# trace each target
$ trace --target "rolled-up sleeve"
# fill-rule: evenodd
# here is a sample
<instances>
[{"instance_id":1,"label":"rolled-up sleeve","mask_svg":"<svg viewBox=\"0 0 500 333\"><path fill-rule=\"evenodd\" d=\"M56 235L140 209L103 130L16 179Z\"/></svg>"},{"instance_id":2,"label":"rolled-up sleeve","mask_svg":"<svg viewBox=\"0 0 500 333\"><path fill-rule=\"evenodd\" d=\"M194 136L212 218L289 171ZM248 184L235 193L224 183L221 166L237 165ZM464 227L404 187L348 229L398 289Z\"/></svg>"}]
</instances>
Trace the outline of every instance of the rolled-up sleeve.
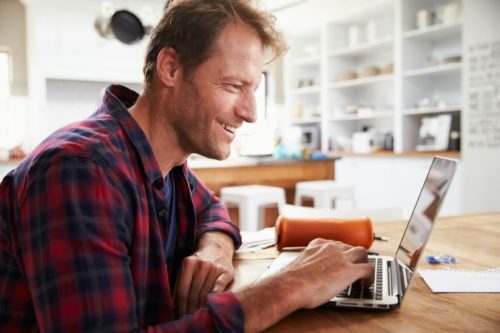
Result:
<instances>
[{"instance_id":1,"label":"rolled-up sleeve","mask_svg":"<svg viewBox=\"0 0 500 333\"><path fill-rule=\"evenodd\" d=\"M231 292L225 292L216 294L209 294L208 299L208 307L199 309L193 315L186 315L175 321L161 325L148 328L147 332L153 332L157 333L164 332L184 332L197 333L214 332L235 333L244 331L244 319L243 310L237 297Z\"/></svg>"},{"instance_id":2,"label":"rolled-up sleeve","mask_svg":"<svg viewBox=\"0 0 500 333\"><path fill-rule=\"evenodd\" d=\"M211 231L220 231L226 233L232 238L236 249L241 245L241 237L240 232L237 226L231 222L227 208L225 206L218 197L203 184L192 171L188 169L188 181L191 187L193 201L197 219L196 237L199 238L203 233Z\"/></svg>"}]
</instances>

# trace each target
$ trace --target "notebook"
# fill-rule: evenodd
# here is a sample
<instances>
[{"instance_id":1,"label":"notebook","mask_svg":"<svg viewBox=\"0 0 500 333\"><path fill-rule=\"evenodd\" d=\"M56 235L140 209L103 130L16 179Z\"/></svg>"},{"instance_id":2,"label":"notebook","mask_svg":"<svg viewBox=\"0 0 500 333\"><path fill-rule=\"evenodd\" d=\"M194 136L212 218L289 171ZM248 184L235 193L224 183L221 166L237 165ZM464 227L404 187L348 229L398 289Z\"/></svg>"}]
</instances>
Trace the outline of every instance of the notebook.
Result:
<instances>
[{"instance_id":1,"label":"notebook","mask_svg":"<svg viewBox=\"0 0 500 333\"><path fill-rule=\"evenodd\" d=\"M409 287L418 264L421 255L429 238L437 216L453 177L456 169L456 160L440 157L434 157L413 210L394 256L379 256L370 255L368 259L375 269L375 277L373 285L369 288L365 288L359 283L354 283L328 302L328 306L352 308L362 308L383 310L392 309L400 306ZM283 251L272 263L259 279L264 278L275 273L283 268L300 254L299 252L289 252Z\"/></svg>"}]
</instances>

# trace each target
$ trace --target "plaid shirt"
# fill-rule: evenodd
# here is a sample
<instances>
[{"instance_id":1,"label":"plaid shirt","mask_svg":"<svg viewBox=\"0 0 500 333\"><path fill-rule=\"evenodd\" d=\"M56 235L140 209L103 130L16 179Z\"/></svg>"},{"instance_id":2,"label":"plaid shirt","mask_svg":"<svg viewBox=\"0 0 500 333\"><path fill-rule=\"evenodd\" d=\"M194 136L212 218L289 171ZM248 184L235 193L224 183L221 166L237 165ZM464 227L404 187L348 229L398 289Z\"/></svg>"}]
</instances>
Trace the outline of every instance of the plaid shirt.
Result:
<instances>
[{"instance_id":1,"label":"plaid shirt","mask_svg":"<svg viewBox=\"0 0 500 333\"><path fill-rule=\"evenodd\" d=\"M181 260L194 252L196 239L207 231L223 231L232 237L237 248L241 241L238 230L230 221L225 208L185 165L173 168L177 196L176 205L178 220L174 267L167 267L165 250L168 233L164 223L169 214L163 189L165 182L145 135L127 110L137 99L136 93L121 86L110 86L98 111L88 119L61 129L52 135L3 180L0 190L0 332L32 331L53 332L130 332L134 331L177 332L243 331L243 312L238 299L230 292L209 295L208 307L175 320L173 311L172 289Z\"/></svg>"}]
</instances>

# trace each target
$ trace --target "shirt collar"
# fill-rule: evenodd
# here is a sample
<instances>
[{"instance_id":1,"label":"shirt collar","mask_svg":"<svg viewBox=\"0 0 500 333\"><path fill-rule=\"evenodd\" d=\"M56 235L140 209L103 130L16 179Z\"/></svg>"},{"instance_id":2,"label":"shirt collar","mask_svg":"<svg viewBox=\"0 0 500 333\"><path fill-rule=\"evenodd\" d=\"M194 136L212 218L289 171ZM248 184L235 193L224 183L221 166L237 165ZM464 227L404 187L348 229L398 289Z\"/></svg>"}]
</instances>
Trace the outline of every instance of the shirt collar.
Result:
<instances>
[{"instance_id":1,"label":"shirt collar","mask_svg":"<svg viewBox=\"0 0 500 333\"><path fill-rule=\"evenodd\" d=\"M104 96L100 107L96 114L109 114L117 120L131 142L138 154L144 168L144 171L151 183L154 183L159 181L163 182L162 174L151 147L142 129L127 109L133 106L139 97L138 93L122 85L109 85L105 90Z\"/></svg>"}]
</instances>

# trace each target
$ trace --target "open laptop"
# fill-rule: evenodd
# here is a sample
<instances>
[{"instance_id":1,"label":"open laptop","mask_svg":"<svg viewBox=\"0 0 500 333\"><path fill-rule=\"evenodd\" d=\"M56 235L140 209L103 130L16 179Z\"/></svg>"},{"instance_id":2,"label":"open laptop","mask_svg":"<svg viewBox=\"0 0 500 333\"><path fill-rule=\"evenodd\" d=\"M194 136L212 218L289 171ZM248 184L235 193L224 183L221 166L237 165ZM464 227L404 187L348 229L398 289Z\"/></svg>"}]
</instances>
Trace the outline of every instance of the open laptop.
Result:
<instances>
[{"instance_id":1,"label":"open laptop","mask_svg":"<svg viewBox=\"0 0 500 333\"><path fill-rule=\"evenodd\" d=\"M430 236L432 228L451 182L456 169L456 160L439 157L434 157L426 178L397 250L394 256L369 256L367 260L374 265L375 271L374 284L369 288L365 288L358 282L354 283L330 301L325 305L339 307L377 309L392 309L398 307L402 302L406 291L409 287L420 257ZM285 252L281 253L259 279L261 279L278 271L284 267L298 256L300 252Z\"/></svg>"}]
</instances>

